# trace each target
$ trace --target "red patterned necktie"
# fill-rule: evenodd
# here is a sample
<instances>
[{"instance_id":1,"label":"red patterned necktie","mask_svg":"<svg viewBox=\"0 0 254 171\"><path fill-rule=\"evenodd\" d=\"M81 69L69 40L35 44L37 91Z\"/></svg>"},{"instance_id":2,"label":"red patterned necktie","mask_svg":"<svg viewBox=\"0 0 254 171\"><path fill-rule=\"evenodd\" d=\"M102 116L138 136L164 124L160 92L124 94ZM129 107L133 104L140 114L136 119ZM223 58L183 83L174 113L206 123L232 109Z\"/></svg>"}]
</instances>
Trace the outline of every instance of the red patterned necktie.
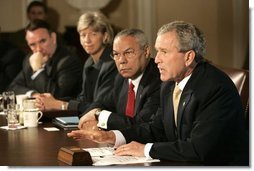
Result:
<instances>
[{"instance_id":1,"label":"red patterned necktie","mask_svg":"<svg viewBox=\"0 0 254 171\"><path fill-rule=\"evenodd\" d=\"M131 81L129 85L128 95L128 99L126 107L126 115L130 117L134 117L135 101L135 97L134 86Z\"/></svg>"}]
</instances>

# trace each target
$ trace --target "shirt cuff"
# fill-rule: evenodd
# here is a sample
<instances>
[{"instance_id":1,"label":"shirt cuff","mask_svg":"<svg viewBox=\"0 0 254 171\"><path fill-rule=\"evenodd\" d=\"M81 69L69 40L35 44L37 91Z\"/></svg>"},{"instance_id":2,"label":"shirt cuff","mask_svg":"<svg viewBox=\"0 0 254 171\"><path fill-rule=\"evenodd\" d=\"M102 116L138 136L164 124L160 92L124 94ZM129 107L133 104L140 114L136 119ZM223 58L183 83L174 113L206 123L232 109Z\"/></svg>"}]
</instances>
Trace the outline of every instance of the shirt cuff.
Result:
<instances>
[{"instance_id":1,"label":"shirt cuff","mask_svg":"<svg viewBox=\"0 0 254 171\"><path fill-rule=\"evenodd\" d=\"M100 113L99 117L98 118L98 122L97 126L104 129L107 129L107 123L108 119L111 114L111 112L106 110L102 110Z\"/></svg>"},{"instance_id":2,"label":"shirt cuff","mask_svg":"<svg viewBox=\"0 0 254 171\"><path fill-rule=\"evenodd\" d=\"M115 135L116 138L114 148L116 148L124 144L126 144L126 140L123 135L119 130L112 130Z\"/></svg>"},{"instance_id":3,"label":"shirt cuff","mask_svg":"<svg viewBox=\"0 0 254 171\"><path fill-rule=\"evenodd\" d=\"M152 143L147 143L145 146L144 150L144 154L147 160L152 159L149 154L152 146L154 144Z\"/></svg>"},{"instance_id":4,"label":"shirt cuff","mask_svg":"<svg viewBox=\"0 0 254 171\"><path fill-rule=\"evenodd\" d=\"M44 71L44 68L42 68L38 70L31 76L32 81L33 80L43 71Z\"/></svg>"},{"instance_id":5,"label":"shirt cuff","mask_svg":"<svg viewBox=\"0 0 254 171\"><path fill-rule=\"evenodd\" d=\"M29 99L30 98L32 97L32 93L36 92L32 90L31 90L27 92L26 91L26 95Z\"/></svg>"}]
</instances>

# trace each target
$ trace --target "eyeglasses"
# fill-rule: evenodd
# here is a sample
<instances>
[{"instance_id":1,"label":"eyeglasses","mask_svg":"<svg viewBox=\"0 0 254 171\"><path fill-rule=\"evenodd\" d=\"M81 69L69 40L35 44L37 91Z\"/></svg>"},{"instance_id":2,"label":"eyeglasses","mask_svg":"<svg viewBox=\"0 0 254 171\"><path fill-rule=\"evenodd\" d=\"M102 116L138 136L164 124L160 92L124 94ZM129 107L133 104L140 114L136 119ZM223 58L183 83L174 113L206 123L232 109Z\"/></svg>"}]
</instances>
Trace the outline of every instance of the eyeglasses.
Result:
<instances>
[{"instance_id":1,"label":"eyeglasses","mask_svg":"<svg viewBox=\"0 0 254 171\"><path fill-rule=\"evenodd\" d=\"M119 60L121 56L123 56L128 59L132 59L135 55L135 51L132 49L130 49L123 52L124 53L119 53L114 51L111 53L111 57L115 60Z\"/></svg>"}]
</instances>

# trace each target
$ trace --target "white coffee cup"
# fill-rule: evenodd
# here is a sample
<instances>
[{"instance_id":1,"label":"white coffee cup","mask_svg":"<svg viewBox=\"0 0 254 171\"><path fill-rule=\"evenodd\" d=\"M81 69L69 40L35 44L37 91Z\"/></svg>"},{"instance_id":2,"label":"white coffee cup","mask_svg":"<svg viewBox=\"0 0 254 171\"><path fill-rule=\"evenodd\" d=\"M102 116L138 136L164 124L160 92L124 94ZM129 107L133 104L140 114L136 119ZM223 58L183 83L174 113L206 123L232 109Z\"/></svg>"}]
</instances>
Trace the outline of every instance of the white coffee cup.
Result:
<instances>
[{"instance_id":1,"label":"white coffee cup","mask_svg":"<svg viewBox=\"0 0 254 171\"><path fill-rule=\"evenodd\" d=\"M36 110L34 109L38 110L35 105L36 101L36 99L34 98L27 98L23 100L23 109L26 110Z\"/></svg>"},{"instance_id":2,"label":"white coffee cup","mask_svg":"<svg viewBox=\"0 0 254 171\"><path fill-rule=\"evenodd\" d=\"M27 127L36 127L38 126L38 122L39 120L43 115L43 113L37 109L31 109L27 110L24 110L23 112L24 126Z\"/></svg>"}]
</instances>

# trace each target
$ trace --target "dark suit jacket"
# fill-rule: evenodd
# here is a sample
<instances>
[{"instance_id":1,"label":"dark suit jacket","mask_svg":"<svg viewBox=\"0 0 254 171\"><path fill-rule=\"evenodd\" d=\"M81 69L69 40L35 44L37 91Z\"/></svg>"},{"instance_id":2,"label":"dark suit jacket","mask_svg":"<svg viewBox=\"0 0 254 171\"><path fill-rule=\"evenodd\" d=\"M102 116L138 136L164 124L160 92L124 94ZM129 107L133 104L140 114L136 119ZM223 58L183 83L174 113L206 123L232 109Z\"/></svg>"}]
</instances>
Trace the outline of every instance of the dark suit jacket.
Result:
<instances>
[{"instance_id":1,"label":"dark suit jacket","mask_svg":"<svg viewBox=\"0 0 254 171\"><path fill-rule=\"evenodd\" d=\"M99 67L99 71L95 84L94 91L89 90L89 85L91 81L90 79L89 81L88 73L89 69L94 63L91 57L88 58L84 66L83 71L83 76L82 91L78 96L77 98L69 101L68 109L75 110L76 110L80 113L82 113L86 111L90 106L93 102L103 97L112 89L114 82L115 77L117 73L117 69L114 61L110 56L111 51L112 51L111 47L106 47L97 65Z\"/></svg>"},{"instance_id":2,"label":"dark suit jacket","mask_svg":"<svg viewBox=\"0 0 254 171\"><path fill-rule=\"evenodd\" d=\"M133 118L125 116L125 110L127 102L128 94L128 79L124 78L119 74L116 77L113 89L109 94L102 99L98 99L101 101L94 103L93 107L99 107L103 109L108 110L112 112L108 120L108 126L107 124L109 130L114 129L122 129L134 124L151 121L155 115L157 110L159 106L160 96L160 87L161 83L158 69L153 59L151 59L140 81L137 91L135 102L135 107L134 116Z\"/></svg>"},{"instance_id":3,"label":"dark suit jacket","mask_svg":"<svg viewBox=\"0 0 254 171\"><path fill-rule=\"evenodd\" d=\"M25 59L25 54L13 45L10 43L6 41L0 41L0 93L4 92L12 81L22 69L22 64L24 57Z\"/></svg>"},{"instance_id":4,"label":"dark suit jacket","mask_svg":"<svg viewBox=\"0 0 254 171\"><path fill-rule=\"evenodd\" d=\"M77 96L81 89L81 83L82 79L81 75L82 71L82 67L83 65L80 59L76 56L70 53L66 48L59 46L53 55L48 61L45 66L45 70L40 73L33 81L31 78L33 72L31 67L29 63L29 56L24 60L23 67L22 71L18 74L16 78L13 80L8 89L10 90L14 90L16 94L23 94L30 90L34 90L35 92L44 93L51 93L55 98L60 99L64 99L66 100Z\"/></svg>"},{"instance_id":5,"label":"dark suit jacket","mask_svg":"<svg viewBox=\"0 0 254 171\"><path fill-rule=\"evenodd\" d=\"M149 155L154 158L170 160L189 161L196 161L201 162L206 165L248 165L248 136L244 124L243 110L240 97L236 88L231 80L226 74L207 63L201 62L194 70L182 93L179 105L178 112L177 128L175 129L172 99L172 94L175 83L171 81L163 83L161 90L161 105L154 120L150 125L148 124L122 131L128 142L135 140L143 143L154 142Z\"/></svg>"}]
</instances>

